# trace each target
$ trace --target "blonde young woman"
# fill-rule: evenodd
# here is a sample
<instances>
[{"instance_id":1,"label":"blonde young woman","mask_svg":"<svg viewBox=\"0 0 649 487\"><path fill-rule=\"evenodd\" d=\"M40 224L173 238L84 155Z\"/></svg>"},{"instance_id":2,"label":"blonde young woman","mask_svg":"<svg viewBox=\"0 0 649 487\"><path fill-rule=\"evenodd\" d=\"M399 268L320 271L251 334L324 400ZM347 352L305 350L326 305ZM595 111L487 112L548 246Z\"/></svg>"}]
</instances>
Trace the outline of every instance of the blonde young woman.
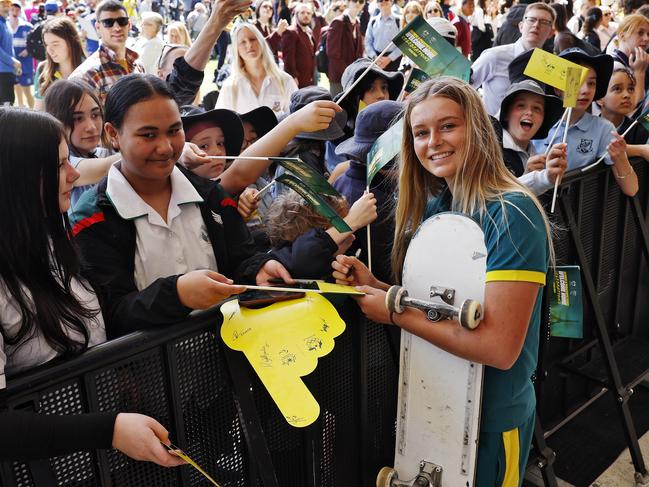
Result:
<instances>
[{"instance_id":1,"label":"blonde young woman","mask_svg":"<svg viewBox=\"0 0 649 487\"><path fill-rule=\"evenodd\" d=\"M399 282L409 239L425 218L444 211L460 212L475 219L483 229L487 251L487 271L483 321L477 329L470 331L451 320L432 325L423 312L409 308L400 314L390 313L385 306L385 294L389 284L378 281L361 262L353 257L339 255L333 265L337 282L357 285L367 294L357 300L364 314L373 321L398 326L457 356L486 365L483 396L476 485L519 485L529 451L534 423L535 395L530 378L537 362L542 288L551 256L549 223L538 201L505 167L496 135L478 94L472 87L457 79L443 77L425 82L412 94L405 107L399 181L400 189L395 218L395 235L392 259L394 274Z\"/></svg>"},{"instance_id":2,"label":"blonde young woman","mask_svg":"<svg viewBox=\"0 0 649 487\"><path fill-rule=\"evenodd\" d=\"M268 44L258 29L252 24L242 22L235 25L231 33L233 55L232 74L224 81L215 108L226 108L241 113L245 113L261 106L268 106L278 115L288 112L289 102L291 94L298 89L296 82L289 74L279 69Z\"/></svg>"},{"instance_id":3,"label":"blonde young woman","mask_svg":"<svg viewBox=\"0 0 649 487\"><path fill-rule=\"evenodd\" d=\"M167 43L177 45L182 45L190 47L192 43L190 35L188 30L184 23L179 21L174 21L169 24L167 28Z\"/></svg>"},{"instance_id":4,"label":"blonde young woman","mask_svg":"<svg viewBox=\"0 0 649 487\"><path fill-rule=\"evenodd\" d=\"M614 60L631 69L635 77L637 86L634 104L636 106L643 101L645 93L649 88L649 55L646 50L649 46L649 19L643 15L639 14L632 14L624 17L618 27L618 48L614 50L613 55Z\"/></svg>"},{"instance_id":5,"label":"blonde young woman","mask_svg":"<svg viewBox=\"0 0 649 487\"><path fill-rule=\"evenodd\" d=\"M403 14L401 18L400 26L402 29L410 22L416 17L425 14L419 2L415 0L411 0L403 7Z\"/></svg>"}]
</instances>

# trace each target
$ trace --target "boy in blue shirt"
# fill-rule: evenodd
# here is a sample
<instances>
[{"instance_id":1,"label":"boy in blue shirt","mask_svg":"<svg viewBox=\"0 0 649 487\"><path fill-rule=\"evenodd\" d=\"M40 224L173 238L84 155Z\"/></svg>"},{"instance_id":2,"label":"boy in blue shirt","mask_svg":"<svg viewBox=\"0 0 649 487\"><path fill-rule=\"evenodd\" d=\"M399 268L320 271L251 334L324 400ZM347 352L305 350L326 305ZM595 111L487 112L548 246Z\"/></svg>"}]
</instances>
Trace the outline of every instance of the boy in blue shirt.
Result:
<instances>
[{"instance_id":1,"label":"boy in blue shirt","mask_svg":"<svg viewBox=\"0 0 649 487\"><path fill-rule=\"evenodd\" d=\"M590 56L578 48L568 48L558 56L585 67L589 70L585 80L580 89L577 98L577 105L573 109L568 125L567 149L568 171L578 169L594 162L608 152L603 162L611 167L616 181L625 195L633 196L638 190L638 181L634 169L630 164L626 152L626 143L622 137L618 135L612 123L587 112L593 102L605 96L613 68L613 58L606 54ZM538 152L545 152L550 140L550 134L546 139L532 142ZM566 122L562 121L556 136L561 137L564 131ZM563 92L557 90L557 94L563 98ZM554 133L556 124L549 133Z\"/></svg>"}]
</instances>

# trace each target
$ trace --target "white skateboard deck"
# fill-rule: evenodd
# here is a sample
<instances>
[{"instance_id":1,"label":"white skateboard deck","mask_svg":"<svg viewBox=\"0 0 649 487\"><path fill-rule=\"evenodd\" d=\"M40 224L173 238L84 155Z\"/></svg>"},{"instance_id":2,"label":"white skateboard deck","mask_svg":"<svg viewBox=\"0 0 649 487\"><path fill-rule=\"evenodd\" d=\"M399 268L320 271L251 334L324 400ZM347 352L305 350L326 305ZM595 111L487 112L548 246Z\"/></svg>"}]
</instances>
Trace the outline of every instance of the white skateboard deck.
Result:
<instances>
[{"instance_id":1,"label":"white skateboard deck","mask_svg":"<svg viewBox=\"0 0 649 487\"><path fill-rule=\"evenodd\" d=\"M449 354L415 335L402 330L401 334L399 398L394 468L400 481L412 480L418 475L422 460L442 467L442 485L446 487L473 486L475 477L483 372L483 366ZM454 213L441 213L424 221L414 236L407 250L403 272L403 285L410 297L443 303L439 297L430 298L431 285L455 289L454 306L459 307L465 299L475 299L484 305L486 266L486 250L483 232L476 222L465 216ZM431 321L430 326L438 326Z\"/></svg>"}]
</instances>

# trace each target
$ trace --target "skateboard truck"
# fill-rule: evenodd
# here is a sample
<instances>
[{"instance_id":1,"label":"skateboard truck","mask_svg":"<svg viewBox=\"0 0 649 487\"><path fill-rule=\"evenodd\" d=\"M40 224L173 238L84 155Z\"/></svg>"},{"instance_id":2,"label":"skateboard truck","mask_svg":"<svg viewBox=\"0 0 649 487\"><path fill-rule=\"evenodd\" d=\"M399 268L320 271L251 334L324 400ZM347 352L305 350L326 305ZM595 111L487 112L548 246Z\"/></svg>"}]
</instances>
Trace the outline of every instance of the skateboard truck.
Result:
<instances>
[{"instance_id":1,"label":"skateboard truck","mask_svg":"<svg viewBox=\"0 0 649 487\"><path fill-rule=\"evenodd\" d=\"M450 304L441 303L412 298L408 297L408 291L404 288L400 286L391 286L388 290L385 298L386 306L389 311L399 314L403 313L405 307L411 307L423 310L427 313L427 318L433 322L438 322L444 319L457 319L462 326L468 329L473 329L477 327L482 318L482 309L481 304L477 301L468 299L462 302L459 308ZM431 289L431 298L437 296L441 297L444 302L448 300L454 301L455 290L433 286Z\"/></svg>"},{"instance_id":2,"label":"skateboard truck","mask_svg":"<svg viewBox=\"0 0 649 487\"><path fill-rule=\"evenodd\" d=\"M432 285L430 289L430 298L438 297L447 304L452 305L454 304L455 296L455 289L447 288L439 286Z\"/></svg>"},{"instance_id":3,"label":"skateboard truck","mask_svg":"<svg viewBox=\"0 0 649 487\"><path fill-rule=\"evenodd\" d=\"M414 479L406 481L399 480L396 471L390 467L383 467L377 476L376 483L376 487L442 487L442 479L443 467L430 462L420 461L420 471Z\"/></svg>"}]
</instances>

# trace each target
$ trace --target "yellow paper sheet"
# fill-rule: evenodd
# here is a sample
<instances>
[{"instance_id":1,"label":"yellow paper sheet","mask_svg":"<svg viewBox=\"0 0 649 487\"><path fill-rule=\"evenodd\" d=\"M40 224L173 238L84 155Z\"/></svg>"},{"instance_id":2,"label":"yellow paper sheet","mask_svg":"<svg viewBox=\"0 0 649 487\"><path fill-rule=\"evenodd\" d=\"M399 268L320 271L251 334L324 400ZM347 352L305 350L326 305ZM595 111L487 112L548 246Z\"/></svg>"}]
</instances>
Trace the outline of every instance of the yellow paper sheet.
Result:
<instances>
[{"instance_id":1,"label":"yellow paper sheet","mask_svg":"<svg viewBox=\"0 0 649 487\"><path fill-rule=\"evenodd\" d=\"M359 113L366 108L367 108L368 105L362 100L359 100L358 113Z\"/></svg>"},{"instance_id":2,"label":"yellow paper sheet","mask_svg":"<svg viewBox=\"0 0 649 487\"><path fill-rule=\"evenodd\" d=\"M334 346L334 339L344 331L345 324L332 304L321 295L310 293L303 298L276 303L260 309L240 308L236 300L226 302L221 308L224 320L221 330L221 337L227 346L244 353L288 423L296 427L304 427L313 423L319 416L320 408L318 403L300 378L312 372L317 366L318 358L330 353Z\"/></svg>"},{"instance_id":3,"label":"yellow paper sheet","mask_svg":"<svg viewBox=\"0 0 649 487\"><path fill-rule=\"evenodd\" d=\"M364 295L364 293L357 290L352 286L338 284L321 281L315 281L317 284L319 289L325 293L345 294L352 295Z\"/></svg>"},{"instance_id":4,"label":"yellow paper sheet","mask_svg":"<svg viewBox=\"0 0 649 487\"><path fill-rule=\"evenodd\" d=\"M544 83L566 92L567 68L570 67L577 69L581 72L579 87L583 82L589 69L572 62L538 48L535 48L531 57L524 71L524 74Z\"/></svg>"},{"instance_id":5,"label":"yellow paper sheet","mask_svg":"<svg viewBox=\"0 0 649 487\"><path fill-rule=\"evenodd\" d=\"M566 83L564 92L563 105L564 108L571 107L576 107L578 95L583 81L581 78L583 71L588 72L583 68L576 68L569 66L571 67L567 67L566 76Z\"/></svg>"}]
</instances>

